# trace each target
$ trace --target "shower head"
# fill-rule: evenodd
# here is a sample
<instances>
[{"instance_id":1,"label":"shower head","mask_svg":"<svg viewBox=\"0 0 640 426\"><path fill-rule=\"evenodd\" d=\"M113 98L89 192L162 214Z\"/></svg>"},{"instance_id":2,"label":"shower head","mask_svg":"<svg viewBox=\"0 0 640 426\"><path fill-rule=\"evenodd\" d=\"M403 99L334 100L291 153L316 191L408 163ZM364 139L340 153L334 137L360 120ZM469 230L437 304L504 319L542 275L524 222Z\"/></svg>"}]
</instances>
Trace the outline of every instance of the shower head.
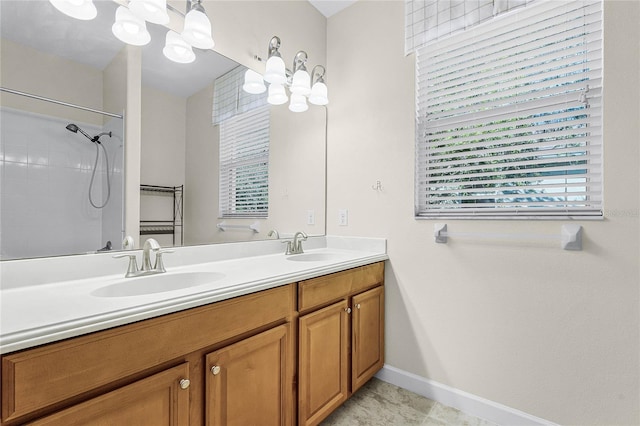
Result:
<instances>
[{"instance_id":1,"label":"shower head","mask_svg":"<svg viewBox=\"0 0 640 426\"><path fill-rule=\"evenodd\" d=\"M99 138L104 135L108 135L109 137L113 136L111 132L103 132L97 135L92 137L80 128L75 124L71 123L66 126L66 129L74 133L78 133L79 132L89 139L91 142L95 142L100 143Z\"/></svg>"},{"instance_id":2,"label":"shower head","mask_svg":"<svg viewBox=\"0 0 640 426\"><path fill-rule=\"evenodd\" d=\"M71 123L66 126L66 129L74 133L78 133L79 132L93 142L94 142L91 136L84 131L75 124Z\"/></svg>"}]
</instances>

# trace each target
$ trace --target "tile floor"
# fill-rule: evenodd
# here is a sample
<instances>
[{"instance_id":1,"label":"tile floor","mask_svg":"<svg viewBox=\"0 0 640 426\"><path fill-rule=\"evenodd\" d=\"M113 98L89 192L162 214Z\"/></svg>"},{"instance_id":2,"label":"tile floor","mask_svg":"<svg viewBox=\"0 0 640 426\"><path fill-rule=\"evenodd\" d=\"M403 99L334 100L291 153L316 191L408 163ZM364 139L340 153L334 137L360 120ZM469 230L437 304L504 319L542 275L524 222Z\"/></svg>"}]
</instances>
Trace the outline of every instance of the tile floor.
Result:
<instances>
[{"instance_id":1,"label":"tile floor","mask_svg":"<svg viewBox=\"0 0 640 426\"><path fill-rule=\"evenodd\" d=\"M441 404L380 380L374 378L359 390L344 404L322 422L320 426L454 426L495 426L495 424L485 420L470 416L455 409Z\"/></svg>"}]
</instances>

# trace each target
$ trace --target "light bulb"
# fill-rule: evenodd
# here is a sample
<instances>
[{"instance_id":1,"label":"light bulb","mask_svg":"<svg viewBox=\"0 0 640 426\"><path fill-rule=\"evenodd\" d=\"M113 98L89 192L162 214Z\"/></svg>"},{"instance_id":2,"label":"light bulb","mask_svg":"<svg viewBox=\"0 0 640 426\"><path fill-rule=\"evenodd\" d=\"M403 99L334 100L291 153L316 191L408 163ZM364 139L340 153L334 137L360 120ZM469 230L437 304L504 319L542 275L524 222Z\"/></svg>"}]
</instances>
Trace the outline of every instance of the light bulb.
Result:
<instances>
[{"instance_id":1,"label":"light bulb","mask_svg":"<svg viewBox=\"0 0 640 426\"><path fill-rule=\"evenodd\" d=\"M58 10L68 16L82 20L93 20L97 15L97 9L92 0L49 0L52 5Z\"/></svg>"},{"instance_id":2,"label":"light bulb","mask_svg":"<svg viewBox=\"0 0 640 426\"><path fill-rule=\"evenodd\" d=\"M293 112L303 112L308 110L308 105L306 101L306 97L303 95L295 93L291 95L291 101L289 106L289 110Z\"/></svg>"},{"instance_id":3,"label":"light bulb","mask_svg":"<svg viewBox=\"0 0 640 426\"><path fill-rule=\"evenodd\" d=\"M299 69L294 73L291 88L291 93L307 96L311 93L310 81L310 77L307 71L303 69Z\"/></svg>"},{"instance_id":4,"label":"light bulb","mask_svg":"<svg viewBox=\"0 0 640 426\"><path fill-rule=\"evenodd\" d=\"M272 105L281 105L287 102L288 98L284 86L280 84L271 84L269 87L268 97L267 102Z\"/></svg>"},{"instance_id":5,"label":"light bulb","mask_svg":"<svg viewBox=\"0 0 640 426\"><path fill-rule=\"evenodd\" d=\"M176 31L169 30L166 35L165 47L163 49L163 54L172 61L178 63L192 63L195 59L195 55L190 45L184 41L180 35Z\"/></svg>"},{"instance_id":6,"label":"light bulb","mask_svg":"<svg viewBox=\"0 0 640 426\"><path fill-rule=\"evenodd\" d=\"M264 80L272 84L278 84L282 85L286 83L287 79L286 74L286 70L284 62L281 57L277 56L272 56L267 59L266 68L264 76Z\"/></svg>"},{"instance_id":7,"label":"light bulb","mask_svg":"<svg viewBox=\"0 0 640 426\"><path fill-rule=\"evenodd\" d=\"M206 14L193 8L185 17L184 24L184 28L182 34L183 39L192 46L201 49L210 49L214 47L214 43L212 36L211 24Z\"/></svg>"},{"instance_id":8,"label":"light bulb","mask_svg":"<svg viewBox=\"0 0 640 426\"><path fill-rule=\"evenodd\" d=\"M139 46L145 45L149 43L151 38L149 32L147 31L145 21L137 17L127 8L123 6L119 6L116 10L116 15L115 22L112 27L113 34L120 40L128 44Z\"/></svg>"},{"instance_id":9,"label":"light bulb","mask_svg":"<svg viewBox=\"0 0 640 426\"><path fill-rule=\"evenodd\" d=\"M149 22L162 25L168 24L170 19L167 11L166 0L131 0L128 7L131 12L136 16Z\"/></svg>"},{"instance_id":10,"label":"light bulb","mask_svg":"<svg viewBox=\"0 0 640 426\"><path fill-rule=\"evenodd\" d=\"M258 73L250 69L245 72L243 90L248 93L253 94L260 94L266 92L266 87L264 84L262 76Z\"/></svg>"},{"instance_id":11,"label":"light bulb","mask_svg":"<svg viewBox=\"0 0 640 426\"><path fill-rule=\"evenodd\" d=\"M319 81L313 85L309 98L309 102L315 105L327 105L329 101L327 95L327 86L323 82Z\"/></svg>"}]
</instances>

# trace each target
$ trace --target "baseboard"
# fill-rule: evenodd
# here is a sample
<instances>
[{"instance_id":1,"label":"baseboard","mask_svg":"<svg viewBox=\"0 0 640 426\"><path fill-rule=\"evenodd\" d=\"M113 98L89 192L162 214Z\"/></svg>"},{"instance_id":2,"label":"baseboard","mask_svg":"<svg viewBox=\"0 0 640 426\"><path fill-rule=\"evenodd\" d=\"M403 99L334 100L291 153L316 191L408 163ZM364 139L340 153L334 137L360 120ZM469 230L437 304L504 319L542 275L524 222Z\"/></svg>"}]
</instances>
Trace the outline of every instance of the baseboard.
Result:
<instances>
[{"instance_id":1,"label":"baseboard","mask_svg":"<svg viewBox=\"0 0 640 426\"><path fill-rule=\"evenodd\" d=\"M385 364L384 368L375 375L379 379L421 395L447 406L453 407L470 415L477 417L505 426L521 426L539 425L552 426L557 424L526 413L434 381Z\"/></svg>"}]
</instances>

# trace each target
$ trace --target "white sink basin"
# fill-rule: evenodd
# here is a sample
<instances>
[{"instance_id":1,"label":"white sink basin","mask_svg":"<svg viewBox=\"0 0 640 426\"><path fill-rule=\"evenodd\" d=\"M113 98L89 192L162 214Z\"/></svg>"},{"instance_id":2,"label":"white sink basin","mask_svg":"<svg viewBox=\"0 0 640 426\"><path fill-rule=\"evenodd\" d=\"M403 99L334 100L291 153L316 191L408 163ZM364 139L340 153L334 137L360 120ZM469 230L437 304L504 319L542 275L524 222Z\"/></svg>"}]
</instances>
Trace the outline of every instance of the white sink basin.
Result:
<instances>
[{"instance_id":1,"label":"white sink basin","mask_svg":"<svg viewBox=\"0 0 640 426\"><path fill-rule=\"evenodd\" d=\"M117 297L138 296L171 291L183 289L211 283L224 277L224 274L213 272L187 272L183 273L164 273L139 277L129 278L124 278L116 283L101 287L93 291L91 294L98 297Z\"/></svg>"},{"instance_id":2,"label":"white sink basin","mask_svg":"<svg viewBox=\"0 0 640 426\"><path fill-rule=\"evenodd\" d=\"M339 253L304 253L302 254L287 256L287 260L293 261L308 262L333 261L338 260L344 257L344 255Z\"/></svg>"}]
</instances>

